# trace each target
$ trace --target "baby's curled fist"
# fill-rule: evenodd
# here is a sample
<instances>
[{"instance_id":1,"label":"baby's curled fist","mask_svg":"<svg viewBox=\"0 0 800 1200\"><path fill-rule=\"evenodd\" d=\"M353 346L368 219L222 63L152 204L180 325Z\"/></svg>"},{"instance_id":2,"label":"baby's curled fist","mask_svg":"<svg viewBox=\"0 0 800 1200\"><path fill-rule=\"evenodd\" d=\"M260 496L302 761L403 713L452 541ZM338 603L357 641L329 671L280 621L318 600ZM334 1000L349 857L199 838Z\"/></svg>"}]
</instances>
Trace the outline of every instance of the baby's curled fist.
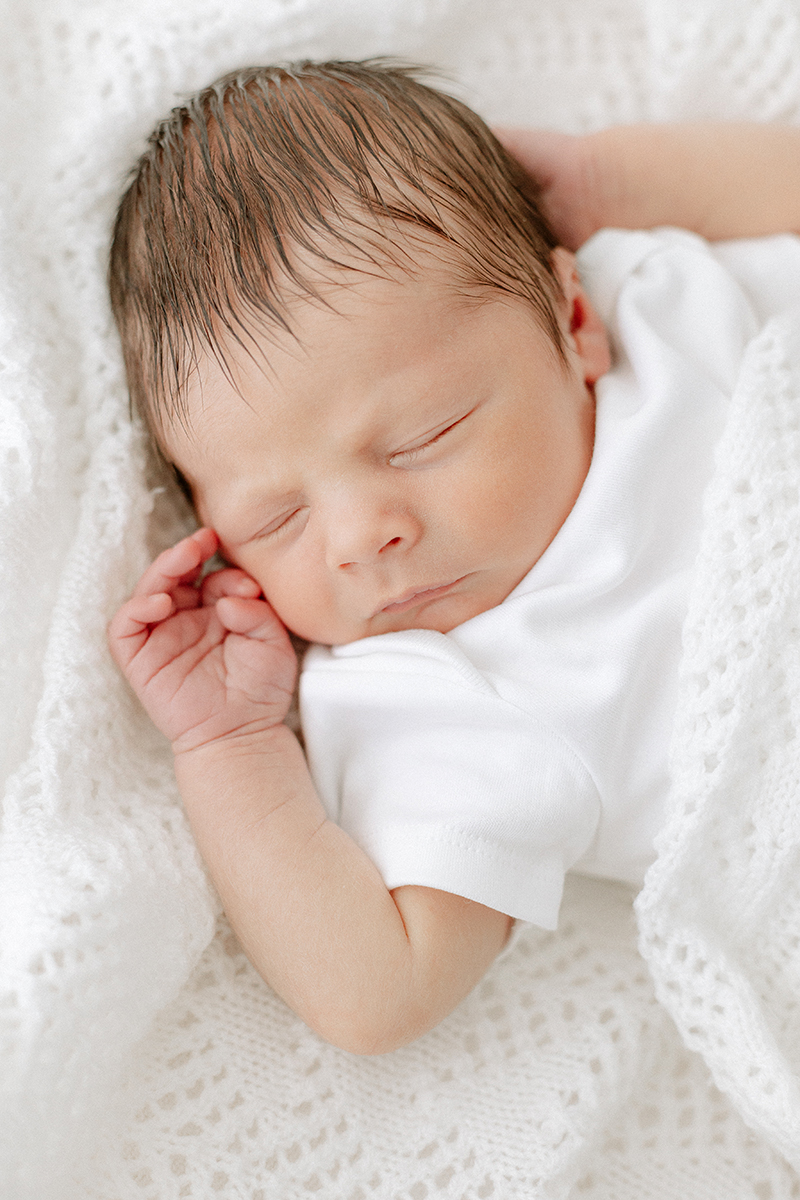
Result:
<instances>
[{"instance_id":1,"label":"baby's curled fist","mask_svg":"<svg viewBox=\"0 0 800 1200\"><path fill-rule=\"evenodd\" d=\"M159 555L143 575L132 596L115 615L107 628L111 652L153 721L170 741L177 754L223 739L245 741L284 721L292 696L298 667L286 630L262 595L258 583L238 568L227 568L202 576L203 565L214 555L218 545L217 535L204 527Z\"/></svg>"}]
</instances>

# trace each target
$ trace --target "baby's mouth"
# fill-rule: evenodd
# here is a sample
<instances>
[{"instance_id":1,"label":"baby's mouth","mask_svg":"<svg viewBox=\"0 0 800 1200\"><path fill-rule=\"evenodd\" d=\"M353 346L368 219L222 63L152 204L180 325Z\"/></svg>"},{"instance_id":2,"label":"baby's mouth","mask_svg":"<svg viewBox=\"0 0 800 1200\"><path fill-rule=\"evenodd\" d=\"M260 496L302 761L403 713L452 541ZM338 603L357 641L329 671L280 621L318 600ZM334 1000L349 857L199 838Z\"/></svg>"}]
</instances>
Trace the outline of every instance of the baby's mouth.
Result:
<instances>
[{"instance_id":1,"label":"baby's mouth","mask_svg":"<svg viewBox=\"0 0 800 1200\"><path fill-rule=\"evenodd\" d=\"M461 577L453 581L444 584L405 593L379 608L374 615L382 613L398 613L439 598L447 593L466 577Z\"/></svg>"}]
</instances>

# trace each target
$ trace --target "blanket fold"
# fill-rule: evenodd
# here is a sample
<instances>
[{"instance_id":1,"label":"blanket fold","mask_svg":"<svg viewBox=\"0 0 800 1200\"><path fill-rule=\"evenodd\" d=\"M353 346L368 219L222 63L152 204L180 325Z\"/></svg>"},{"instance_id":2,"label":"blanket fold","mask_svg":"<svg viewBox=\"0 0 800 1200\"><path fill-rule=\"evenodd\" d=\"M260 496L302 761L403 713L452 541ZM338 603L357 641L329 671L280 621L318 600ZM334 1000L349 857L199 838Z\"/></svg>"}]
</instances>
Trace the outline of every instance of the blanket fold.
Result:
<instances>
[{"instance_id":1,"label":"blanket fold","mask_svg":"<svg viewBox=\"0 0 800 1200\"><path fill-rule=\"evenodd\" d=\"M717 457L717 472L705 500L705 530L686 627L681 696L674 738L672 815L658 842L659 857L637 902L644 954L656 980L658 997L673 1014L687 1044L703 1054L720 1086L733 1097L750 1125L761 1130L800 1168L800 1030L796 1013L800 984L800 756L797 743L800 719L800 309L770 323L748 348Z\"/></svg>"}]
</instances>

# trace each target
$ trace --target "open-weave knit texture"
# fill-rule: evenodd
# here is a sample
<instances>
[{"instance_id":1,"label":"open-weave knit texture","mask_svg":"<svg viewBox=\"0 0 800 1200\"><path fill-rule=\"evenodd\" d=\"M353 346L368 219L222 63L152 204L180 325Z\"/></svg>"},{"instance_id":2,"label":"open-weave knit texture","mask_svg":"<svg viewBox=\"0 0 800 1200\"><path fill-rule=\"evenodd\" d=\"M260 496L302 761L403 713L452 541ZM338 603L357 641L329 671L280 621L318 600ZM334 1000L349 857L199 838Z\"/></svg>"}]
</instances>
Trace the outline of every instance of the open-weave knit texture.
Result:
<instances>
[{"instance_id":1,"label":"open-weave knit texture","mask_svg":"<svg viewBox=\"0 0 800 1200\"><path fill-rule=\"evenodd\" d=\"M121 184L151 125L180 96L239 64L294 58L394 54L444 67L461 95L492 121L540 123L577 132L624 120L705 117L800 121L800 3L790 0L268 0L3 0L0 50L5 119L0 124L0 702L3 805L0 851L0 1190L3 1200L288 1200L315 1195L340 1200L736 1200L800 1198L800 814L800 648L800 316L769 325L748 350L719 455L689 620L674 761L675 792L658 859L636 904L625 887L573 878L557 934L525 930L449 1020L416 1044L387 1057L361 1060L319 1042L253 972L226 924L194 848L172 778L170 757L107 658L103 626L153 553L188 524L175 495L154 490L141 434L132 426L103 280L109 227Z\"/></svg>"}]
</instances>

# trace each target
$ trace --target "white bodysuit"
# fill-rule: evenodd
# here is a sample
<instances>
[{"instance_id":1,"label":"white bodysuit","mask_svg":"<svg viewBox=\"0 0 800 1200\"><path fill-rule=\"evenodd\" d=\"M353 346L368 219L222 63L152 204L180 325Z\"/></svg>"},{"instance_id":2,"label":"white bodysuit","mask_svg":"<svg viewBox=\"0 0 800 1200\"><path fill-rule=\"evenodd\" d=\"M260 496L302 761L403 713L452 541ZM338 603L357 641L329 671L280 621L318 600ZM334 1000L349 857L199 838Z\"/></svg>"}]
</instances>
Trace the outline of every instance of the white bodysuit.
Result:
<instances>
[{"instance_id":1,"label":"white bodysuit","mask_svg":"<svg viewBox=\"0 0 800 1200\"><path fill-rule=\"evenodd\" d=\"M597 384L596 434L591 466L575 506L548 549L504 602L447 633L414 630L380 635L336 648L313 647L307 656L301 684L301 712L310 765L326 809L376 861L388 888L413 883L448 890L549 929L556 925L565 872L570 869L639 884L652 858L669 786L668 753L676 699L682 627L702 523L702 498L745 346L768 317L800 302L800 240L792 236L711 245L683 231L629 232L609 230L596 235L579 254L580 273L612 338L616 365Z\"/></svg>"}]
</instances>

